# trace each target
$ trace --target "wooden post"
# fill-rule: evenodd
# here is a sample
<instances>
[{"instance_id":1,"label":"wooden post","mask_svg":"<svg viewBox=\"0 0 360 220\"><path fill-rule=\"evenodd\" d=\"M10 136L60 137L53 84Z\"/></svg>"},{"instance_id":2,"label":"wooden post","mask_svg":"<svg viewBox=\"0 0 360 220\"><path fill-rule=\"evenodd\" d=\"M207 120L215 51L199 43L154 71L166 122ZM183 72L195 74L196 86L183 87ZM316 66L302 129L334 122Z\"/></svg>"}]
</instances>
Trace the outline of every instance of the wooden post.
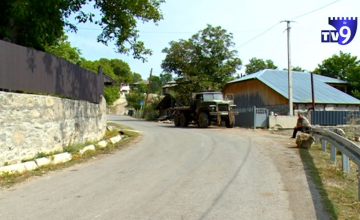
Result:
<instances>
[{"instance_id":1,"label":"wooden post","mask_svg":"<svg viewBox=\"0 0 360 220\"><path fill-rule=\"evenodd\" d=\"M312 101L312 110L315 111L315 105L314 90L314 86L313 77L313 73L309 73L311 74L311 87Z\"/></svg>"},{"instance_id":2,"label":"wooden post","mask_svg":"<svg viewBox=\"0 0 360 220\"><path fill-rule=\"evenodd\" d=\"M151 81L152 75L152 67L151 70L149 80L147 92L146 97L144 109L144 115L145 117L145 113L148 101L148 97L150 92Z\"/></svg>"}]
</instances>

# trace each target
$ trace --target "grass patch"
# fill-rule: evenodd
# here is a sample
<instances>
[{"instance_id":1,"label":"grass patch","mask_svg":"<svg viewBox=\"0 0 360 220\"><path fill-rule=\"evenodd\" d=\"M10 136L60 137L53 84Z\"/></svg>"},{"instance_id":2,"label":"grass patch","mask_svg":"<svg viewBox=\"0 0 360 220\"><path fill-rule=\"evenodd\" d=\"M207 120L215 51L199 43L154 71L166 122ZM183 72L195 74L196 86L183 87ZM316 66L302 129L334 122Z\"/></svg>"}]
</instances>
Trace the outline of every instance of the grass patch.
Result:
<instances>
[{"instance_id":1,"label":"grass patch","mask_svg":"<svg viewBox=\"0 0 360 220\"><path fill-rule=\"evenodd\" d=\"M331 161L329 152L323 152L320 146L315 145L310 150L304 149L300 149L300 154L303 161L307 166L310 174L322 198L325 209L330 215L332 219L360 219L360 204L358 201L358 184L357 165L350 161L350 173L346 174L342 172L341 161L341 155L337 155L335 163Z\"/></svg>"},{"instance_id":2,"label":"grass patch","mask_svg":"<svg viewBox=\"0 0 360 220\"><path fill-rule=\"evenodd\" d=\"M78 154L80 150L84 148L84 147L95 143L93 142L87 142L85 143L73 144L69 146L64 148L64 152L67 152L73 154Z\"/></svg>"},{"instance_id":3,"label":"grass patch","mask_svg":"<svg viewBox=\"0 0 360 220\"><path fill-rule=\"evenodd\" d=\"M0 175L0 188L7 188L12 186L15 184L20 183L28 179L44 175L50 172L59 170L70 167L77 164L90 161L98 158L115 152L129 146L130 144L140 140L140 135L138 132L134 132L131 128L118 124L112 123L107 123L117 129L114 131L106 131L103 139L107 139L114 136L118 135L118 130L121 130L125 133L121 141L115 144L110 144L110 142L106 148L100 148L95 144L99 141L93 142L89 142L82 144L75 144L65 148L64 152L72 153L72 160L65 163L48 165L46 166L40 167L32 171L28 171L21 173L4 173ZM92 144L95 146L96 151L87 151L82 155L79 154L79 150L86 146ZM33 158L26 159L26 161L31 161L38 158L51 156L59 152L54 152L47 154L40 152Z\"/></svg>"}]
</instances>

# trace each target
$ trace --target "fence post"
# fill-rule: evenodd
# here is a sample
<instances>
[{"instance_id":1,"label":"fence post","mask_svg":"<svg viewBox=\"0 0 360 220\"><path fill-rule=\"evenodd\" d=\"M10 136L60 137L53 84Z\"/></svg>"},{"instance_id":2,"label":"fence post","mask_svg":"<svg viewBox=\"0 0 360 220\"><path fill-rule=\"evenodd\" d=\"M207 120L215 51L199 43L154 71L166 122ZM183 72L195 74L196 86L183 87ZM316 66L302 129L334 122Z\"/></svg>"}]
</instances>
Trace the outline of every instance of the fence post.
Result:
<instances>
[{"instance_id":1,"label":"fence post","mask_svg":"<svg viewBox=\"0 0 360 220\"><path fill-rule=\"evenodd\" d=\"M326 140L322 139L321 138L322 150L322 151L326 152Z\"/></svg>"},{"instance_id":2,"label":"fence post","mask_svg":"<svg viewBox=\"0 0 360 220\"><path fill-rule=\"evenodd\" d=\"M256 129L256 106L253 106L253 125L255 131Z\"/></svg>"},{"instance_id":3,"label":"fence post","mask_svg":"<svg viewBox=\"0 0 360 220\"><path fill-rule=\"evenodd\" d=\"M101 65L99 65L98 68L97 82L96 89L97 90L96 93L97 95L96 99L97 103L100 103L100 96L104 94L104 76Z\"/></svg>"},{"instance_id":4,"label":"fence post","mask_svg":"<svg viewBox=\"0 0 360 220\"><path fill-rule=\"evenodd\" d=\"M349 173L349 159L346 155L342 153L342 164L343 172L348 173Z\"/></svg>"},{"instance_id":5,"label":"fence post","mask_svg":"<svg viewBox=\"0 0 360 220\"><path fill-rule=\"evenodd\" d=\"M336 162L336 150L335 145L331 143L330 147L331 159L333 162Z\"/></svg>"}]
</instances>

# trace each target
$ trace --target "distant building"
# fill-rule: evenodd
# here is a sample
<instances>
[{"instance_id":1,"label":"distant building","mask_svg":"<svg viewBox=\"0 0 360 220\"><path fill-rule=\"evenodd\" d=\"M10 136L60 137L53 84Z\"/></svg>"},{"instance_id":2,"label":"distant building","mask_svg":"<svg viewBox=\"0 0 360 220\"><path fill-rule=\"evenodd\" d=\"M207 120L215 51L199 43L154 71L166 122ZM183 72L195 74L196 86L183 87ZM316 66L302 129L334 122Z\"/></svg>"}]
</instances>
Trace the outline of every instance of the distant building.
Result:
<instances>
[{"instance_id":1,"label":"distant building","mask_svg":"<svg viewBox=\"0 0 360 220\"><path fill-rule=\"evenodd\" d=\"M108 76L104 74L103 73L104 77L104 85L111 85L112 86L116 84L116 80L115 80Z\"/></svg>"},{"instance_id":2,"label":"distant building","mask_svg":"<svg viewBox=\"0 0 360 220\"><path fill-rule=\"evenodd\" d=\"M130 85L125 83L121 83L120 86L120 94L122 95L129 94L130 92Z\"/></svg>"},{"instance_id":3,"label":"distant building","mask_svg":"<svg viewBox=\"0 0 360 220\"><path fill-rule=\"evenodd\" d=\"M166 83L162 88L162 93L160 94L164 95L168 94L173 88L174 87L177 85L176 82L177 81L170 81Z\"/></svg>"},{"instance_id":4,"label":"distant building","mask_svg":"<svg viewBox=\"0 0 360 220\"><path fill-rule=\"evenodd\" d=\"M289 109L288 90L288 75L287 71L277 70L270 70L266 69L229 82L227 84L223 90L223 94L230 93L234 93L234 102L239 110L249 108L255 106L259 108L266 108L278 114L288 114ZM348 82L320 75L313 74L314 84L314 90L315 110L320 111L332 111L336 110L347 111L352 111L359 110L360 101L342 91L347 91ZM311 78L311 74L307 72L302 72L292 71L293 107L294 111L308 111L312 106Z\"/></svg>"},{"instance_id":5,"label":"distant building","mask_svg":"<svg viewBox=\"0 0 360 220\"><path fill-rule=\"evenodd\" d=\"M144 84L148 85L149 83L149 81L143 80L144 81L135 82L137 83L132 83L131 86L132 88L136 89L139 84Z\"/></svg>"}]
</instances>

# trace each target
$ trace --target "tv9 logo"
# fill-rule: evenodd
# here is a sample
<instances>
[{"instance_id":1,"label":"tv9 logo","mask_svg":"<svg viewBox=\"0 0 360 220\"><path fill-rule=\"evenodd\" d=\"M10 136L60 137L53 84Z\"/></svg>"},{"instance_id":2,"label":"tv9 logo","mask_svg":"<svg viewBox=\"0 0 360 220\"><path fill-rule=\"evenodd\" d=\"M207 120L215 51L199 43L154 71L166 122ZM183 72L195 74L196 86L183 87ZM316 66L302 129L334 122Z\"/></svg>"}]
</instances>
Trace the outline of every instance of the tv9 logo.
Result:
<instances>
[{"instance_id":1,"label":"tv9 logo","mask_svg":"<svg viewBox=\"0 0 360 220\"><path fill-rule=\"evenodd\" d=\"M334 27L337 30L322 30L321 33L321 42L332 42L332 43L336 42L341 45L346 45L350 43L353 39L356 33L357 27L357 17L353 18L346 18L342 17L340 20L339 16L337 19L333 17L333 18L329 17L328 20L328 24Z\"/></svg>"}]
</instances>

